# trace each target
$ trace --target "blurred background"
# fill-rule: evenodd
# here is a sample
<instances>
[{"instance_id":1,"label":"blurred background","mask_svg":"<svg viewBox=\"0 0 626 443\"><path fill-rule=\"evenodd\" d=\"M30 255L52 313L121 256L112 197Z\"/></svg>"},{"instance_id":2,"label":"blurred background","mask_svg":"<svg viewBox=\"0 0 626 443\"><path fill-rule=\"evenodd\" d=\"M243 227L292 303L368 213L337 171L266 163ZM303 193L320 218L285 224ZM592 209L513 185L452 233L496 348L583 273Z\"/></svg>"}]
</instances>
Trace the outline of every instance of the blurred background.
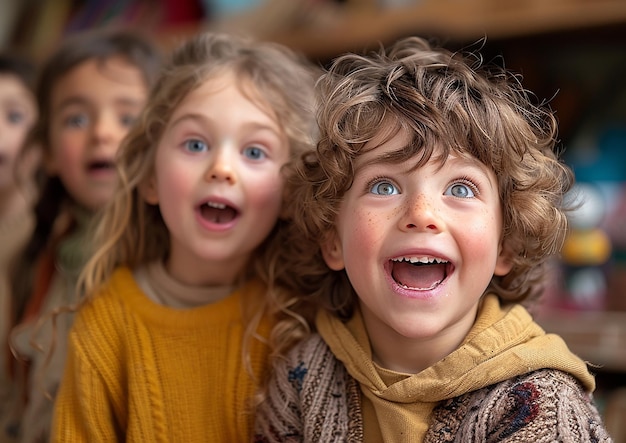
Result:
<instances>
[{"instance_id":1,"label":"blurred background","mask_svg":"<svg viewBox=\"0 0 626 443\"><path fill-rule=\"evenodd\" d=\"M419 35L433 40L450 49L480 49L486 61L498 63L523 76L523 84L541 100L549 101L559 120L561 144L567 161L576 173L577 187L570 197L580 203L580 208L571 214L571 228L561 259L553 263L553 275L543 305L535 314L546 329L562 334L572 349L585 359L597 365L598 399L609 428L617 442L626 442L626 0L87 0L0 0L0 51L20 52L36 61L42 61L63 37L79 30L101 27L131 27L145 32L167 51L187 37L202 30L219 29L244 32L292 47L323 66L343 51L367 51L406 35Z\"/></svg>"}]
</instances>

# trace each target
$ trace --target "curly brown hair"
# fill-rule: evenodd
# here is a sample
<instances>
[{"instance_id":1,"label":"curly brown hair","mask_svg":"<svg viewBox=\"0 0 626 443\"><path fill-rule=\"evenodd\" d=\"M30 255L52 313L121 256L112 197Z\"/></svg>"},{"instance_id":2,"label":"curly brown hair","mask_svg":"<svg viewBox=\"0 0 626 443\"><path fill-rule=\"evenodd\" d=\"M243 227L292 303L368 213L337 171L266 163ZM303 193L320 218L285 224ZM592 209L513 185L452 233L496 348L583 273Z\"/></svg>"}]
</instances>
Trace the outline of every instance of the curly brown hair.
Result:
<instances>
[{"instance_id":1,"label":"curly brown hair","mask_svg":"<svg viewBox=\"0 0 626 443\"><path fill-rule=\"evenodd\" d=\"M317 113L320 136L315 152L305 153L290 186L289 211L294 220L291 228L285 232L283 259L288 270L282 276L302 297L292 302L292 310L300 304L303 315L311 320L310 302L320 306L343 318L351 317L357 299L345 271L330 271L323 258L319 245L332 233L343 196L352 185L355 161L364 151L367 142L382 134L390 138L399 130L406 131L412 140L392 157L393 162L414 162L416 168L426 163L436 150L437 158L443 163L450 153L476 158L495 172L503 211L503 243L514 267L507 275L493 277L487 289L507 301L523 302L532 300L540 293L546 260L561 249L567 227L563 197L573 184L573 172L559 159L556 118L546 103L536 103L535 97L522 87L520 78L502 67L485 64L477 52L456 53L437 47L418 37L408 37L368 55L346 54L335 59L317 82L320 104Z\"/></svg>"}]
</instances>

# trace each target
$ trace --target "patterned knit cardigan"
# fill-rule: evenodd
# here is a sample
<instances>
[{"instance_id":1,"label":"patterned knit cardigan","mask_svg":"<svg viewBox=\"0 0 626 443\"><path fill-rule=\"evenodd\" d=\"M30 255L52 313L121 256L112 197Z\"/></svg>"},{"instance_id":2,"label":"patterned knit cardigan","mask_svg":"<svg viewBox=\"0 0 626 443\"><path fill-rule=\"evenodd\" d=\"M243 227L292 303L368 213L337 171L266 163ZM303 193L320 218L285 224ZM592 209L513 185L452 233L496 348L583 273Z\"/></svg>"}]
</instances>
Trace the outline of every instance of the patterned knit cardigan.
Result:
<instances>
[{"instance_id":1,"label":"patterned knit cardigan","mask_svg":"<svg viewBox=\"0 0 626 443\"><path fill-rule=\"evenodd\" d=\"M442 402L433 411L425 443L531 442L536 443L561 442L612 442L590 397L573 377L560 371L543 369L533 372ZM268 389L268 399L259 407L255 428L255 442L363 442L363 429L359 386L318 335L313 335L289 355L288 360L278 363Z\"/></svg>"}]
</instances>

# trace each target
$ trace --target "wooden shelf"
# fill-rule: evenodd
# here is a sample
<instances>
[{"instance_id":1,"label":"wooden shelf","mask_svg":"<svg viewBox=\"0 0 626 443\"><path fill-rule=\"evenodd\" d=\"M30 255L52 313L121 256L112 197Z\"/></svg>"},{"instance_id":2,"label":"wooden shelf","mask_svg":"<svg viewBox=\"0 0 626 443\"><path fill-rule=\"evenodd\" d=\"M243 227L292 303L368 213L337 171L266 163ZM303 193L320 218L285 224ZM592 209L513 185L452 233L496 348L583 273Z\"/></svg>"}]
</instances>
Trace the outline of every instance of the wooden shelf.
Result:
<instances>
[{"instance_id":1,"label":"wooden shelf","mask_svg":"<svg viewBox=\"0 0 626 443\"><path fill-rule=\"evenodd\" d=\"M585 311L581 312L577 311L558 310L550 309L537 316L537 321L546 331L559 334L566 342L572 351L591 364L607 371L626 372L626 312Z\"/></svg>"},{"instance_id":2,"label":"wooden shelf","mask_svg":"<svg viewBox=\"0 0 626 443\"><path fill-rule=\"evenodd\" d=\"M535 34L626 23L626 1L622 0L421 0L405 6L382 8L340 8L331 20L325 20L322 24L305 26L269 34L268 39L285 44L315 58L327 58L348 50L362 50L377 46L379 42L386 43L404 35L417 34L427 37L434 36L460 41L470 41L482 38L497 39L524 36Z\"/></svg>"}]
</instances>

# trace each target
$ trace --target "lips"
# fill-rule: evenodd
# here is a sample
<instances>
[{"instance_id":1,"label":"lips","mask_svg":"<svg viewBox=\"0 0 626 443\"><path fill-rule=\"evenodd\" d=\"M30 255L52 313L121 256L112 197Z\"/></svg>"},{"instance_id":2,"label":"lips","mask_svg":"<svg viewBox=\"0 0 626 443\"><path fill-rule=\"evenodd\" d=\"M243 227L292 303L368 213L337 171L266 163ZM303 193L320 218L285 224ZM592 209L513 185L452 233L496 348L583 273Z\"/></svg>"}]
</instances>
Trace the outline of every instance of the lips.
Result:
<instances>
[{"instance_id":1,"label":"lips","mask_svg":"<svg viewBox=\"0 0 626 443\"><path fill-rule=\"evenodd\" d=\"M238 215L239 211L235 208L226 204L217 202L207 202L199 206L200 212L202 218L207 221L216 224L224 224L232 222Z\"/></svg>"},{"instance_id":2,"label":"lips","mask_svg":"<svg viewBox=\"0 0 626 443\"><path fill-rule=\"evenodd\" d=\"M451 271L451 264L446 260L434 257L402 257L391 260L391 276L398 285L407 289L418 290L428 290L433 289L439 285L444 281Z\"/></svg>"},{"instance_id":3,"label":"lips","mask_svg":"<svg viewBox=\"0 0 626 443\"><path fill-rule=\"evenodd\" d=\"M113 161L105 160L97 160L90 162L87 166L88 170L95 173L102 172L114 171L115 165Z\"/></svg>"}]
</instances>

